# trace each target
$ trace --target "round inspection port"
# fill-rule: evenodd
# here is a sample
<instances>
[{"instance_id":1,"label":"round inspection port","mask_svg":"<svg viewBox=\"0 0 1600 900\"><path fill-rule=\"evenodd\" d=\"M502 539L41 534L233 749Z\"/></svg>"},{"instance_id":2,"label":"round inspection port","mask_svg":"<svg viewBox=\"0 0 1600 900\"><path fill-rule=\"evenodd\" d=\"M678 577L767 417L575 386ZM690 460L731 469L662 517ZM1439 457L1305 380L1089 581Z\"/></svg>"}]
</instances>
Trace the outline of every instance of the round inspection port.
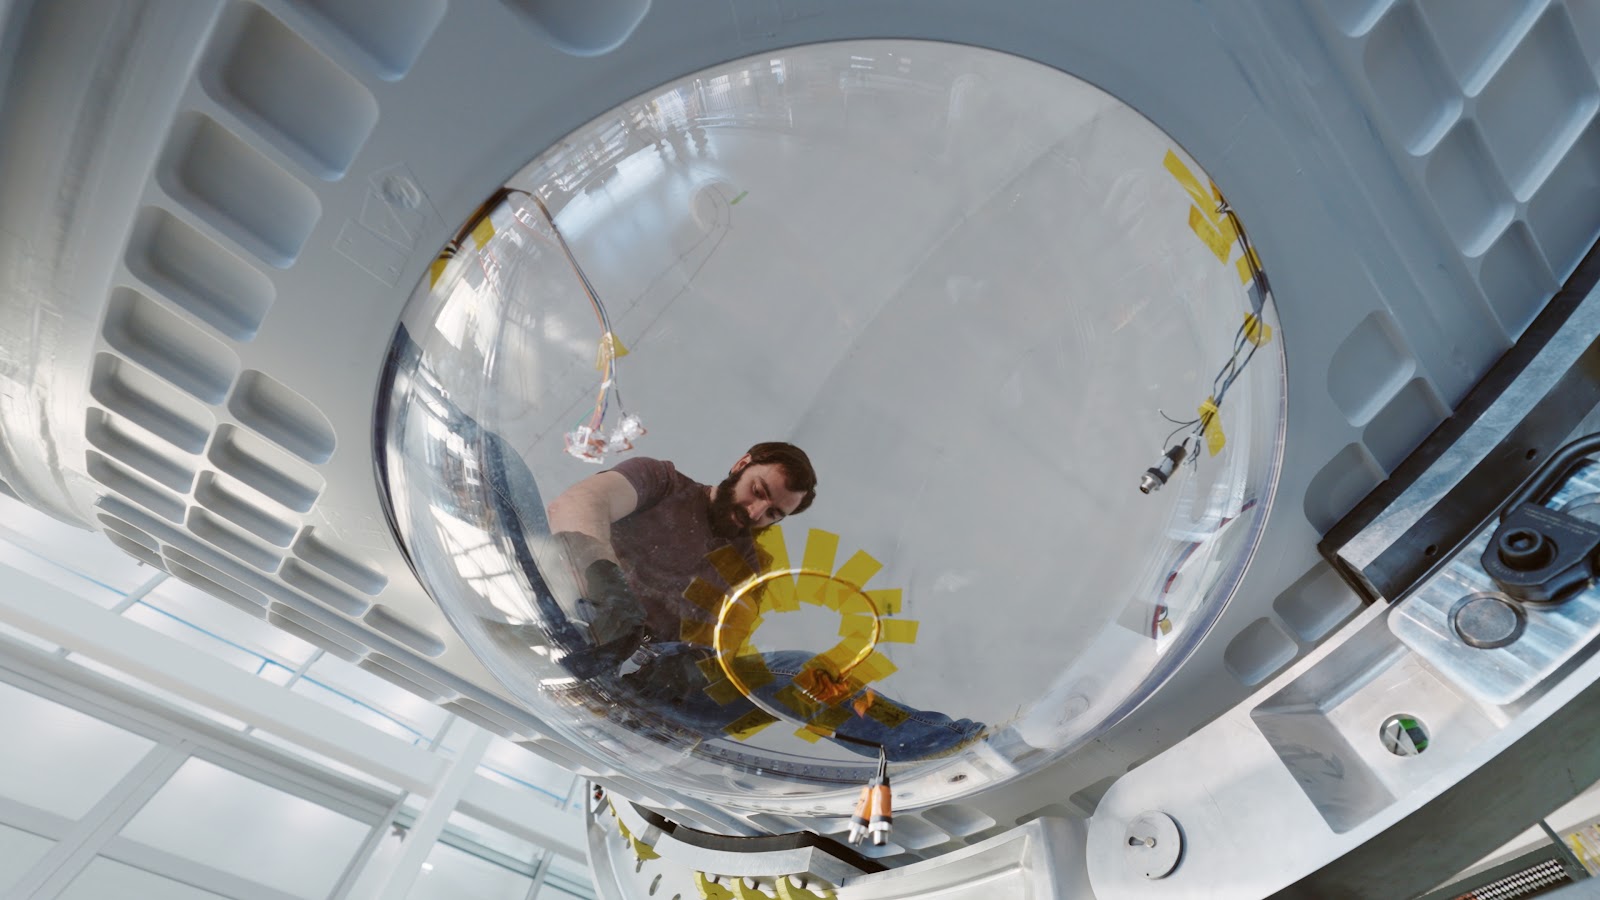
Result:
<instances>
[{"instance_id":1,"label":"round inspection port","mask_svg":"<svg viewBox=\"0 0 1600 900\"><path fill-rule=\"evenodd\" d=\"M1460 599L1450 611L1449 621L1456 635L1467 645L1481 649L1493 649L1506 646L1519 639L1525 628L1526 618L1522 608L1507 596L1497 592L1481 592L1468 595Z\"/></svg>"},{"instance_id":2,"label":"round inspection port","mask_svg":"<svg viewBox=\"0 0 1600 900\"><path fill-rule=\"evenodd\" d=\"M1386 750L1398 756L1417 756L1428 748L1430 741L1428 730L1418 718L1409 714L1394 714L1384 720L1380 729L1380 737Z\"/></svg>"}]
</instances>

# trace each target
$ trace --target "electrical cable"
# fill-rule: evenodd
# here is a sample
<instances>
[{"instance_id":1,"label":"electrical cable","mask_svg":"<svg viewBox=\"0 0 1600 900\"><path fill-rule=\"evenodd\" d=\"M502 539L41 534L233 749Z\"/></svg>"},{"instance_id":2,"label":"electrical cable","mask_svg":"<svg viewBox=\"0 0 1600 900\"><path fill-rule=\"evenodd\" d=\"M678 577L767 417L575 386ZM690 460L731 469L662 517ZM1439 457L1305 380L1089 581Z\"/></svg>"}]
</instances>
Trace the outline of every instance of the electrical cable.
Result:
<instances>
[{"instance_id":1,"label":"electrical cable","mask_svg":"<svg viewBox=\"0 0 1600 900\"><path fill-rule=\"evenodd\" d=\"M1148 494L1160 489L1184 461L1197 469L1200 455L1190 450L1189 443L1194 440L1196 451L1207 442L1207 432L1212 428L1233 385L1265 341L1264 335L1266 307L1270 305L1276 314L1276 302L1266 275L1260 266L1254 247L1232 207L1219 194L1216 212L1227 217L1232 227L1245 264L1249 269L1254 290L1259 291L1260 301L1252 304L1253 308L1242 320L1233 337L1231 353L1212 380L1211 391L1197 418L1182 423L1158 409L1162 418L1179 425L1163 439L1162 444L1166 448L1162 460L1141 474L1140 491ZM1170 442L1186 428L1192 428L1191 433L1175 446Z\"/></svg>"},{"instance_id":2,"label":"electrical cable","mask_svg":"<svg viewBox=\"0 0 1600 900\"><path fill-rule=\"evenodd\" d=\"M451 245L456 249L488 215L515 193L527 197L538 210L588 300L601 332L596 361L601 370L601 380L590 415L576 422L566 436L566 449L569 454L588 462L600 464L608 451L624 451L632 449L634 440L646 433L641 420L628 412L621 393L616 370L619 343L607 309L594 285L573 252L543 199L531 192L516 188L502 188L490 197L457 234ZM605 434L604 425L613 397L621 417L609 436ZM539 238L548 241L537 228L533 228L514 212L512 219Z\"/></svg>"}]
</instances>

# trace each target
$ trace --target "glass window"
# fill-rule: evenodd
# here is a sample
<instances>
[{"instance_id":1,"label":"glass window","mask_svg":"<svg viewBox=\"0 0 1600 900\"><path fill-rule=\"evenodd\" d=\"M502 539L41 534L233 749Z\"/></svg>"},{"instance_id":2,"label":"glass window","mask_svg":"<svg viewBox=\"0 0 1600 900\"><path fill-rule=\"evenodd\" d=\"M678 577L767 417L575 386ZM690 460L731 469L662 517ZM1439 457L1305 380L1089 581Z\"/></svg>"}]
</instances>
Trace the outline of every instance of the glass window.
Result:
<instances>
[{"instance_id":1,"label":"glass window","mask_svg":"<svg viewBox=\"0 0 1600 900\"><path fill-rule=\"evenodd\" d=\"M324 897L334 886L370 830L370 826L303 799L249 779L202 760L190 759L123 829L122 836L155 848L300 897Z\"/></svg>"},{"instance_id":2,"label":"glass window","mask_svg":"<svg viewBox=\"0 0 1600 900\"><path fill-rule=\"evenodd\" d=\"M55 841L12 827L0 825L0 895L7 895L8 889L55 845Z\"/></svg>"},{"instance_id":3,"label":"glass window","mask_svg":"<svg viewBox=\"0 0 1600 900\"><path fill-rule=\"evenodd\" d=\"M408 900L456 900L467 897L484 900L525 900L532 885L530 878L443 844L435 844L408 896Z\"/></svg>"},{"instance_id":4,"label":"glass window","mask_svg":"<svg viewBox=\"0 0 1600 900\"><path fill-rule=\"evenodd\" d=\"M105 900L113 897L119 900L227 900L221 895L203 890L130 866L103 858L96 858L59 896L61 900Z\"/></svg>"},{"instance_id":5,"label":"glass window","mask_svg":"<svg viewBox=\"0 0 1600 900\"><path fill-rule=\"evenodd\" d=\"M11 734L26 738L0 741L0 795L74 820L82 817L155 746L152 741L8 684L0 683L0 721L6 722Z\"/></svg>"}]
</instances>

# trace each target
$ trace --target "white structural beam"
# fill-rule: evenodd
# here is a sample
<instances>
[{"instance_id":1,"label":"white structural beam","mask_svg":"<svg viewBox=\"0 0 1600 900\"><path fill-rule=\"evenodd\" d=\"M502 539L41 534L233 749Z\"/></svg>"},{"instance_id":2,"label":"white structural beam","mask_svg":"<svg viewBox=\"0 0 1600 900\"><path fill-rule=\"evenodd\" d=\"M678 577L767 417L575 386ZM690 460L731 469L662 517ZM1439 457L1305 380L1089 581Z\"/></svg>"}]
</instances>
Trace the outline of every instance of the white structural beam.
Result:
<instances>
[{"instance_id":1,"label":"white structural beam","mask_svg":"<svg viewBox=\"0 0 1600 900\"><path fill-rule=\"evenodd\" d=\"M0 621L79 653L181 697L266 730L292 742L411 791L429 794L444 768L445 761L320 704L93 604L24 572L11 570L3 572L9 590L0 593Z\"/></svg>"},{"instance_id":2,"label":"white structural beam","mask_svg":"<svg viewBox=\"0 0 1600 900\"><path fill-rule=\"evenodd\" d=\"M376 900L404 900L411 891L451 814L456 808L489 746L491 735L469 722L456 719L453 728L468 731L470 735L436 787L431 791L427 801L411 828L401 855L389 868L383 883L372 896Z\"/></svg>"},{"instance_id":3,"label":"white structural beam","mask_svg":"<svg viewBox=\"0 0 1600 900\"><path fill-rule=\"evenodd\" d=\"M449 770L449 761L210 655L23 572L0 565L0 575L9 590L0 593L0 622L109 666L208 709L212 709L411 792L432 798ZM545 796L473 774L461 793L461 812L576 861L586 859L582 822L547 803Z\"/></svg>"},{"instance_id":4,"label":"white structural beam","mask_svg":"<svg viewBox=\"0 0 1600 900\"><path fill-rule=\"evenodd\" d=\"M582 819L552 805L547 798L532 791L512 790L479 776L469 784L460 801L460 812L514 835L525 836L533 832L540 835L536 842L563 856L579 861L587 860L586 841Z\"/></svg>"}]
</instances>

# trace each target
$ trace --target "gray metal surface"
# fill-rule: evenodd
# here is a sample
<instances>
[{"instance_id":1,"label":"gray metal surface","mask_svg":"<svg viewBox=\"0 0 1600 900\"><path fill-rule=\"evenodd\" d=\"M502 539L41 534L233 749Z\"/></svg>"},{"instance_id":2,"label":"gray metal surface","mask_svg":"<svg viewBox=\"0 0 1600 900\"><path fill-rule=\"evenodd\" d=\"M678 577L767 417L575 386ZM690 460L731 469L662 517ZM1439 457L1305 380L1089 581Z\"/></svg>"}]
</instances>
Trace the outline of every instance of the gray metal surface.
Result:
<instances>
[{"instance_id":1,"label":"gray metal surface","mask_svg":"<svg viewBox=\"0 0 1600 900\"><path fill-rule=\"evenodd\" d=\"M1483 462L1541 399L1591 351L1600 332L1600 291L1591 291L1560 331L1505 390L1426 471L1366 527L1336 551L1352 572L1361 573L1403 539L1468 473ZM1552 448L1535 448L1547 454Z\"/></svg>"},{"instance_id":2,"label":"gray metal surface","mask_svg":"<svg viewBox=\"0 0 1600 900\"><path fill-rule=\"evenodd\" d=\"M1395 635L1441 672L1481 702L1499 706L1514 703L1585 649L1600 633L1600 589L1591 586L1562 603L1545 606L1529 604L1521 608L1526 621L1522 635L1503 647L1477 648L1462 640L1451 623L1451 613L1465 597L1499 590L1477 563L1498 524L1498 518L1489 522L1447 567L1398 604L1388 622ZM1589 465L1574 473L1546 504L1557 509L1600 493L1600 466Z\"/></svg>"}]
</instances>

